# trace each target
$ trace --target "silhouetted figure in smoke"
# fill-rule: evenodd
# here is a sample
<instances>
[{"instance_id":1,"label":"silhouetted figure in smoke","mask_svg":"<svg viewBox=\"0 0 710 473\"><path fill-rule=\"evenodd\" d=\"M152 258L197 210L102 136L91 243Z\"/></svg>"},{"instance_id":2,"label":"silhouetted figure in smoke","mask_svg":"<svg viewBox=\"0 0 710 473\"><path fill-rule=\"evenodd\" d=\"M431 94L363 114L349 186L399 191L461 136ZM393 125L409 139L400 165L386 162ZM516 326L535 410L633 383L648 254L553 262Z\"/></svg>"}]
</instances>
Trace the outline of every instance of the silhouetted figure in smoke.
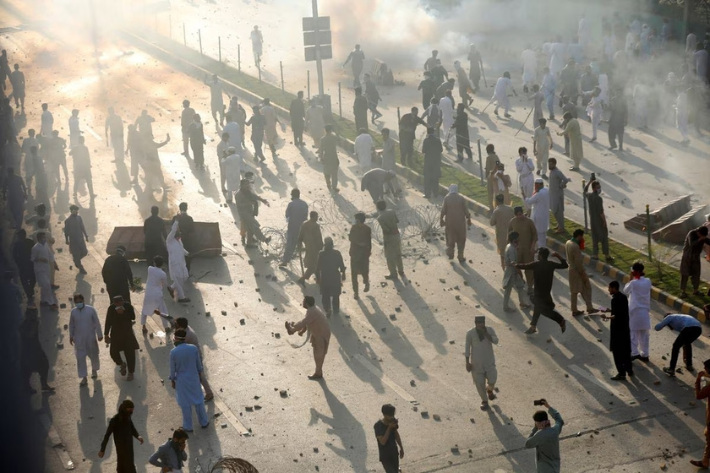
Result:
<instances>
[{"instance_id":1,"label":"silhouetted figure in smoke","mask_svg":"<svg viewBox=\"0 0 710 473\"><path fill-rule=\"evenodd\" d=\"M368 101L368 105L372 113L371 121L374 125L374 121L383 115L377 110L377 106L381 98L375 84L372 80L370 74L365 74L364 78L365 80L365 95Z\"/></svg>"},{"instance_id":2,"label":"silhouetted figure in smoke","mask_svg":"<svg viewBox=\"0 0 710 473\"><path fill-rule=\"evenodd\" d=\"M9 208L14 226L13 228L19 229L22 227L25 204L27 197L27 191L23 180L21 176L17 175L12 167L7 167L7 176L3 188L3 194Z\"/></svg>"},{"instance_id":3,"label":"silhouetted figure in smoke","mask_svg":"<svg viewBox=\"0 0 710 473\"><path fill-rule=\"evenodd\" d=\"M132 182L136 184L138 183L139 166L144 168L144 153L142 145L142 139L134 124L132 124L127 127L128 131L127 145L126 154L130 154L130 161Z\"/></svg>"},{"instance_id":4,"label":"silhouetted figure in smoke","mask_svg":"<svg viewBox=\"0 0 710 473\"><path fill-rule=\"evenodd\" d=\"M344 68L350 61L351 63L354 80L353 84L356 88L360 86L360 76L363 70L365 57L364 52L359 48L361 48L359 44L356 44L354 50L350 52L346 60L343 64Z\"/></svg>"},{"instance_id":5,"label":"silhouetted figure in smoke","mask_svg":"<svg viewBox=\"0 0 710 473\"><path fill-rule=\"evenodd\" d=\"M473 93L476 93L479 89L479 85L483 68L482 60L481 55L474 44L471 44L467 58L469 62L470 69L469 70L469 77L472 83L473 87Z\"/></svg>"},{"instance_id":6,"label":"silhouetted figure in smoke","mask_svg":"<svg viewBox=\"0 0 710 473\"><path fill-rule=\"evenodd\" d=\"M425 62L423 68L425 72L430 71L438 64L436 63L440 63L440 59L437 59L438 54L438 50L432 50L432 54Z\"/></svg>"},{"instance_id":7,"label":"silhouetted figure in smoke","mask_svg":"<svg viewBox=\"0 0 710 473\"><path fill-rule=\"evenodd\" d=\"M0 53L0 84L2 87L2 91L6 90L6 79L11 73L10 69L6 50L2 50Z\"/></svg>"},{"instance_id":8,"label":"silhouetted figure in smoke","mask_svg":"<svg viewBox=\"0 0 710 473\"><path fill-rule=\"evenodd\" d=\"M153 117L148 114L147 110L142 110L141 115L136 119L135 124L139 133L144 137L153 138L153 134L152 125L155 121Z\"/></svg>"},{"instance_id":9,"label":"silhouetted figure in smoke","mask_svg":"<svg viewBox=\"0 0 710 473\"><path fill-rule=\"evenodd\" d=\"M70 154L73 158L74 182L74 198L77 198L78 191L83 181L85 181L89 191L90 199L93 203L95 196L93 189L91 166L89 151L85 144L85 138L80 135L76 146L72 147Z\"/></svg>"},{"instance_id":10,"label":"silhouetted figure in smoke","mask_svg":"<svg viewBox=\"0 0 710 473\"><path fill-rule=\"evenodd\" d=\"M258 67L260 67L261 59L263 51L263 36L261 32L258 28L258 26L254 26L254 28L250 35L250 39L251 39L255 64Z\"/></svg>"},{"instance_id":11,"label":"silhouetted figure in smoke","mask_svg":"<svg viewBox=\"0 0 710 473\"><path fill-rule=\"evenodd\" d=\"M25 77L23 72L19 70L19 65L15 63L14 70L9 75L10 82L13 89L12 96L15 100L16 108L21 108L22 112L24 112L25 93Z\"/></svg>"},{"instance_id":12,"label":"silhouetted figure in smoke","mask_svg":"<svg viewBox=\"0 0 710 473\"><path fill-rule=\"evenodd\" d=\"M399 125L400 153L401 161L402 165L413 167L413 161L414 143L416 132L416 127L423 124L426 128L426 122L418 116L418 107L412 107L411 112L403 115L400 120Z\"/></svg>"},{"instance_id":13,"label":"silhouetted figure in smoke","mask_svg":"<svg viewBox=\"0 0 710 473\"><path fill-rule=\"evenodd\" d=\"M158 149L166 145L170 140L169 134L166 135L166 140L162 142L155 142L151 136L141 134L142 136L142 146L144 154L144 167L146 186L146 190L151 192L155 189L154 185L156 184L165 191L165 183L159 156Z\"/></svg>"},{"instance_id":14,"label":"silhouetted figure in smoke","mask_svg":"<svg viewBox=\"0 0 710 473\"><path fill-rule=\"evenodd\" d=\"M355 127L357 130L364 129L369 129L369 126L367 118L368 104L367 98L362 94L362 87L355 87L355 97L353 105L353 111L355 119Z\"/></svg>"},{"instance_id":15,"label":"silhouetted figure in smoke","mask_svg":"<svg viewBox=\"0 0 710 473\"><path fill-rule=\"evenodd\" d=\"M430 104L438 85L434 81L430 71L424 71L424 79L420 83L417 90L421 90L422 94L422 102L423 108L425 111Z\"/></svg>"},{"instance_id":16,"label":"silhouetted figure in smoke","mask_svg":"<svg viewBox=\"0 0 710 473\"><path fill-rule=\"evenodd\" d=\"M211 113L215 122L215 127L224 125L225 112L224 114L223 88L216 73L214 74L211 81L208 82L206 75L204 82L210 89L210 98Z\"/></svg>"},{"instance_id":17,"label":"silhouetted figure in smoke","mask_svg":"<svg viewBox=\"0 0 710 473\"><path fill-rule=\"evenodd\" d=\"M264 131L266 123L265 119L260 112L260 106L257 105L253 107L253 115L244 125L252 127L251 138L252 143L254 146L254 158L264 163L265 159L262 148L263 144ZM230 139L231 141L231 134Z\"/></svg>"},{"instance_id":18,"label":"silhouetted figure in smoke","mask_svg":"<svg viewBox=\"0 0 710 473\"><path fill-rule=\"evenodd\" d=\"M121 117L115 113L114 107L109 107L108 112L108 116L105 123L105 137L107 146L109 146L109 131L110 133L110 142L114 152L114 162L118 162L123 161L124 155L124 142L123 121Z\"/></svg>"},{"instance_id":19,"label":"silhouetted figure in smoke","mask_svg":"<svg viewBox=\"0 0 710 473\"><path fill-rule=\"evenodd\" d=\"M291 102L290 109L290 122L294 137L294 145L299 147L304 145L303 136L305 121L305 107L303 99L303 91L299 91L296 98Z\"/></svg>"},{"instance_id":20,"label":"silhouetted figure in smoke","mask_svg":"<svg viewBox=\"0 0 710 473\"><path fill-rule=\"evenodd\" d=\"M429 71L431 74L433 80L437 87L444 82L445 79L448 80L448 72L441 63L441 60L437 59L435 64Z\"/></svg>"},{"instance_id":21,"label":"silhouetted figure in smoke","mask_svg":"<svg viewBox=\"0 0 710 473\"><path fill-rule=\"evenodd\" d=\"M79 145L79 139L84 132L80 129L79 117L78 119L79 111L80 110L74 109L71 112L71 116L68 120L69 133L70 143L70 148Z\"/></svg>"},{"instance_id":22,"label":"silhouetted figure in smoke","mask_svg":"<svg viewBox=\"0 0 710 473\"><path fill-rule=\"evenodd\" d=\"M190 107L190 100L183 100L182 105L183 105L183 109L181 113L181 127L183 146L183 151L182 155L189 158L189 149L188 147L190 131L190 127L193 122L194 115L196 113L194 109Z\"/></svg>"},{"instance_id":23,"label":"silhouetted figure in smoke","mask_svg":"<svg viewBox=\"0 0 710 473\"><path fill-rule=\"evenodd\" d=\"M190 143L190 146L193 152L194 163L196 169L205 170L204 161L204 145L207 143L204 135L204 129L199 114L194 114L193 121L190 125L188 131Z\"/></svg>"}]
</instances>

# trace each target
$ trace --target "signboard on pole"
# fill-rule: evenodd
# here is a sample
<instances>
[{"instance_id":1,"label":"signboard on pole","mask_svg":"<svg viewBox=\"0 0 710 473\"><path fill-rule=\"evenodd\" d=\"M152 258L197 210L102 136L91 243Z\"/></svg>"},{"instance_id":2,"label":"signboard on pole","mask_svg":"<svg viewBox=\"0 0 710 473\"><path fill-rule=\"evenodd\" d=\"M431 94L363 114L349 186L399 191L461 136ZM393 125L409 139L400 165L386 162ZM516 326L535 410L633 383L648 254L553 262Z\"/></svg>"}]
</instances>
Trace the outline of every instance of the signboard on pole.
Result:
<instances>
[{"instance_id":1,"label":"signboard on pole","mask_svg":"<svg viewBox=\"0 0 710 473\"><path fill-rule=\"evenodd\" d=\"M315 46L305 46L305 61L315 61L319 59L323 60L332 58L332 49L331 45L322 45L318 48ZM319 49L320 51L320 57L317 57L316 51Z\"/></svg>"},{"instance_id":2,"label":"signboard on pole","mask_svg":"<svg viewBox=\"0 0 710 473\"><path fill-rule=\"evenodd\" d=\"M304 31L303 35L304 39L304 46L328 45L332 44L331 35L331 30L321 30L319 31Z\"/></svg>"},{"instance_id":3,"label":"signboard on pole","mask_svg":"<svg viewBox=\"0 0 710 473\"><path fill-rule=\"evenodd\" d=\"M303 31L330 30L330 18L329 16L315 18L311 17L306 17L302 18Z\"/></svg>"}]
</instances>

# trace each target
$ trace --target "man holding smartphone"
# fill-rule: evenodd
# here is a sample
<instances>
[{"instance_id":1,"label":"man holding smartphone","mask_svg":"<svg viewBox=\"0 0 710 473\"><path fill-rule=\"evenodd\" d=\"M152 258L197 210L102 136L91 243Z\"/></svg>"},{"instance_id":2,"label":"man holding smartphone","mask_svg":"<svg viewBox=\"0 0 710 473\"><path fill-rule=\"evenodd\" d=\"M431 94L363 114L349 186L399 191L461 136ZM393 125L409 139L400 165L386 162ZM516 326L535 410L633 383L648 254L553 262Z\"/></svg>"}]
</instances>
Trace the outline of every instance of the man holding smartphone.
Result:
<instances>
[{"instance_id":1,"label":"man holding smartphone","mask_svg":"<svg viewBox=\"0 0 710 473\"><path fill-rule=\"evenodd\" d=\"M526 448L536 448L536 471L539 473L559 473L561 470L561 460L559 448L559 438L564 422L560 414L553 408L548 403L545 399L533 402L536 405L541 405L547 408L547 412L539 409L533 416L535 425L525 444ZM551 425L548 415L548 412L555 421L555 426Z\"/></svg>"},{"instance_id":2,"label":"man holding smartphone","mask_svg":"<svg viewBox=\"0 0 710 473\"><path fill-rule=\"evenodd\" d=\"M389 403L382 406L383 418L374 425L375 434L378 442L379 458L383 466L385 473L399 473L399 460L404 457L404 452L400 436L398 432L398 421L395 417L395 407Z\"/></svg>"}]
</instances>

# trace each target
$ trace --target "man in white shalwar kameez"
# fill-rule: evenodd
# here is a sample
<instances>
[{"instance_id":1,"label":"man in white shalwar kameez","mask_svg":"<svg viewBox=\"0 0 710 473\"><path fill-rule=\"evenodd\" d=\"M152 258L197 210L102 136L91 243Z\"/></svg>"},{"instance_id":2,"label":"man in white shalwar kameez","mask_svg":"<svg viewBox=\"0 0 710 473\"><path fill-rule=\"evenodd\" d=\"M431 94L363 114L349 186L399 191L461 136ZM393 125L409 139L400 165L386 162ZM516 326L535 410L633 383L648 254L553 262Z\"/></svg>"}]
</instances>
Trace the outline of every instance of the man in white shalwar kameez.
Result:
<instances>
[{"instance_id":1,"label":"man in white shalwar kameez","mask_svg":"<svg viewBox=\"0 0 710 473\"><path fill-rule=\"evenodd\" d=\"M364 128L358 131L360 133L355 140L354 145L356 157L360 165L361 170L364 173L370 170L372 166L372 155L374 147L374 142L371 135Z\"/></svg>"},{"instance_id":2,"label":"man in white shalwar kameez","mask_svg":"<svg viewBox=\"0 0 710 473\"><path fill-rule=\"evenodd\" d=\"M241 176L243 165L243 159L234 146L229 146L227 150L227 156L222 161L222 167L226 183L227 192L226 193L226 201L231 204L234 193L238 191L242 177Z\"/></svg>"},{"instance_id":3,"label":"man in white shalwar kameez","mask_svg":"<svg viewBox=\"0 0 710 473\"><path fill-rule=\"evenodd\" d=\"M555 117L554 110L554 101L556 96L557 80L554 74L551 73L549 68L545 67L543 70L544 77L543 75L541 90L545 96L545 101L548 109L549 115L548 119L553 121Z\"/></svg>"},{"instance_id":4,"label":"man in white shalwar kameez","mask_svg":"<svg viewBox=\"0 0 710 473\"><path fill-rule=\"evenodd\" d=\"M444 146L449 148L448 139L451 135L448 132L454 124L454 111L453 102L450 96L452 94L448 93L440 99L439 104L439 108L441 115L441 121L442 125L441 128L446 131L444 138Z\"/></svg>"},{"instance_id":5,"label":"man in white shalwar kameez","mask_svg":"<svg viewBox=\"0 0 710 473\"><path fill-rule=\"evenodd\" d=\"M69 131L70 143L70 147L73 147L79 144L79 138L83 133L80 128L80 124L78 116L79 110L73 108L71 117L68 120Z\"/></svg>"},{"instance_id":6,"label":"man in white shalwar kameez","mask_svg":"<svg viewBox=\"0 0 710 473\"><path fill-rule=\"evenodd\" d=\"M518 183L521 194L524 200L532 196L534 189L534 178L535 164L533 159L527 156L527 148L523 147L519 147L519 158L517 158L515 162L516 170L518 173ZM526 204L526 211L531 208Z\"/></svg>"},{"instance_id":7,"label":"man in white shalwar kameez","mask_svg":"<svg viewBox=\"0 0 710 473\"><path fill-rule=\"evenodd\" d=\"M481 404L480 408L484 410L488 408L488 401L497 398L494 391L497 380L497 371L493 349L493 345L497 345L499 341L494 329L485 325L485 316L475 316L474 320L475 324L474 328L467 332L465 346L466 370L472 374L472 378L475 386L481 399Z\"/></svg>"},{"instance_id":8,"label":"man in white shalwar kameez","mask_svg":"<svg viewBox=\"0 0 710 473\"><path fill-rule=\"evenodd\" d=\"M185 303L191 300L185 297L184 287L189 276L185 258L188 253L185 249L181 240L179 232L179 222L176 220L173 224L171 230L166 239L166 246L168 251L169 261L169 269L173 284L167 288L173 298L177 292L178 302Z\"/></svg>"},{"instance_id":9,"label":"man in white shalwar kameez","mask_svg":"<svg viewBox=\"0 0 710 473\"><path fill-rule=\"evenodd\" d=\"M529 44L526 49L522 53L522 62L523 72L522 76L523 84L523 90L527 94L535 83L537 78L537 56L530 46Z\"/></svg>"},{"instance_id":10,"label":"man in white shalwar kameez","mask_svg":"<svg viewBox=\"0 0 710 473\"><path fill-rule=\"evenodd\" d=\"M631 360L639 359L645 362L649 362L649 344L651 324L650 309L652 282L644 276L645 267L642 263L639 262L632 264L631 279L625 286L623 292L629 297L629 324L631 340Z\"/></svg>"},{"instance_id":11,"label":"man in white shalwar kameez","mask_svg":"<svg viewBox=\"0 0 710 473\"><path fill-rule=\"evenodd\" d=\"M52 288L51 277L51 268L58 270L51 247L47 242L47 235L43 232L36 233L37 243L32 247L31 254L36 281L39 286L41 291L40 300L41 305L48 305L53 310L58 310L57 299Z\"/></svg>"},{"instance_id":12,"label":"man in white shalwar kameez","mask_svg":"<svg viewBox=\"0 0 710 473\"><path fill-rule=\"evenodd\" d=\"M585 50L589 45L591 41L591 26L589 20L587 20L584 13L578 23L578 35L579 43Z\"/></svg>"},{"instance_id":13,"label":"man in white shalwar kameez","mask_svg":"<svg viewBox=\"0 0 710 473\"><path fill-rule=\"evenodd\" d=\"M592 137L589 142L595 142L597 139L597 132L600 121L601 122L603 110L602 106L601 91L600 87L595 87L592 92L592 97L586 108L586 112L590 119L592 124Z\"/></svg>"},{"instance_id":14,"label":"man in white shalwar kameez","mask_svg":"<svg viewBox=\"0 0 710 473\"><path fill-rule=\"evenodd\" d=\"M146 325L147 317L157 311L161 314L167 314L167 308L164 301L163 292L168 285L167 275L161 268L164 262L162 256L156 256L153 260L153 266L148 267L143 306L141 313L141 320L142 330L145 335L148 331ZM163 327L167 329L170 325L166 318L160 317L162 321Z\"/></svg>"},{"instance_id":15,"label":"man in white shalwar kameez","mask_svg":"<svg viewBox=\"0 0 710 473\"><path fill-rule=\"evenodd\" d=\"M87 376L87 366L86 359L87 355L91 361L92 371L92 378L97 378L97 372L100 368L99 348L99 344L103 339L103 334L100 322L96 310L91 306L85 304L83 295L78 293L73 296L75 305L70 314L69 326L70 344L74 346L78 375L81 379L80 387L88 385Z\"/></svg>"},{"instance_id":16,"label":"man in white shalwar kameez","mask_svg":"<svg viewBox=\"0 0 710 473\"><path fill-rule=\"evenodd\" d=\"M512 82L510 77L510 73L506 71L497 81L495 87L492 99L496 101L496 106L494 110L494 114L498 115L498 111L501 106L504 108L504 115L506 118L510 118L510 102L508 96L508 88L510 88L517 97L517 94L512 87Z\"/></svg>"},{"instance_id":17,"label":"man in white shalwar kameez","mask_svg":"<svg viewBox=\"0 0 710 473\"><path fill-rule=\"evenodd\" d=\"M548 188L544 187L544 180L538 177L535 181L535 191L531 197L525 199L525 205L532 207L531 216L537 231L537 247L542 248L546 247L546 235L549 228L550 198Z\"/></svg>"}]
</instances>

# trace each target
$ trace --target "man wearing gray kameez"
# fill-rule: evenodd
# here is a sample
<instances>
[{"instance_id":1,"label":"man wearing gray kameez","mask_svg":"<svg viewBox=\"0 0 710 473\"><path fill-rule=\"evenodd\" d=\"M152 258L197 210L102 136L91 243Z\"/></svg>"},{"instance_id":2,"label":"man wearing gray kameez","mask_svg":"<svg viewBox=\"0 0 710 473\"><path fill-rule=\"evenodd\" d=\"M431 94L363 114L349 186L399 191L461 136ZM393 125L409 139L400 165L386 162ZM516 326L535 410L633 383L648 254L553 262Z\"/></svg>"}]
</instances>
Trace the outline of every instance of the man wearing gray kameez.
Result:
<instances>
[{"instance_id":1,"label":"man wearing gray kameez","mask_svg":"<svg viewBox=\"0 0 710 473\"><path fill-rule=\"evenodd\" d=\"M394 210L388 209L385 201L382 200L376 203L379 214L377 218L382 231L385 255L389 273L385 278L395 280L399 277L404 277L403 265L401 249L401 242L400 233L398 227L399 220Z\"/></svg>"},{"instance_id":2,"label":"man wearing gray kameez","mask_svg":"<svg viewBox=\"0 0 710 473\"><path fill-rule=\"evenodd\" d=\"M480 406L482 410L488 409L488 401L496 398L494 391L497 375L493 345L498 345L498 338L493 328L486 327L485 322L485 316L475 316L475 327L467 332L465 346L466 370L472 374L474 384L482 401Z\"/></svg>"},{"instance_id":3,"label":"man wearing gray kameez","mask_svg":"<svg viewBox=\"0 0 710 473\"><path fill-rule=\"evenodd\" d=\"M603 200L601 196L601 184L595 180L591 180L584 186L584 195L588 202L590 225L592 240L592 259L598 259L599 247L601 243L602 251L607 261L614 261L609 252L608 228L603 205ZM592 192L588 194L588 189L591 185Z\"/></svg>"},{"instance_id":4,"label":"man wearing gray kameez","mask_svg":"<svg viewBox=\"0 0 710 473\"><path fill-rule=\"evenodd\" d=\"M564 422L560 414L543 399L543 404L549 411L537 411L533 417L535 425L525 444L526 448L536 448L536 473L560 473L561 469L560 453L559 448L559 438ZM552 416L555 421L555 425L551 426L548 416L548 412Z\"/></svg>"},{"instance_id":5,"label":"man wearing gray kameez","mask_svg":"<svg viewBox=\"0 0 710 473\"><path fill-rule=\"evenodd\" d=\"M372 199L375 204L384 198L384 188L386 184L396 177L393 171L389 171L379 168L375 168L366 172L363 176L361 182L361 191L368 191Z\"/></svg>"},{"instance_id":6,"label":"man wearing gray kameez","mask_svg":"<svg viewBox=\"0 0 710 473\"><path fill-rule=\"evenodd\" d=\"M202 428L208 427L209 421L205 408L200 378L203 368L198 347L185 343L186 331L182 329L177 329L174 334L175 347L170 351L170 373L169 377L173 388L176 392L176 400L182 411L183 421L183 428L188 432L192 432L193 428L192 419L192 406L194 406L197 414L198 420Z\"/></svg>"},{"instance_id":7,"label":"man wearing gray kameez","mask_svg":"<svg viewBox=\"0 0 710 473\"><path fill-rule=\"evenodd\" d=\"M69 247L70 252L73 258L74 265L78 268L81 274L87 274L81 262L82 258L88 255L86 243L88 240L88 235L85 229L82 218L78 215L79 207L71 204L70 209L71 213L64 223L64 231L66 243Z\"/></svg>"},{"instance_id":8,"label":"man wearing gray kameez","mask_svg":"<svg viewBox=\"0 0 710 473\"><path fill-rule=\"evenodd\" d=\"M74 346L78 375L81 379L80 387L88 385L87 378L87 368L86 357L90 357L92 368L92 378L97 378L97 372L100 368L99 348L99 344L103 339L103 334L101 325L96 310L91 306L85 305L83 294L75 294L73 299L76 307L70 312L69 326L70 344Z\"/></svg>"},{"instance_id":9,"label":"man wearing gray kameez","mask_svg":"<svg viewBox=\"0 0 710 473\"><path fill-rule=\"evenodd\" d=\"M554 216L557 223L556 233L562 233L565 231L564 226L564 190L571 179L566 177L557 166L557 162L555 158L549 158L549 167L550 171L549 182L550 209Z\"/></svg>"},{"instance_id":10,"label":"man wearing gray kameez","mask_svg":"<svg viewBox=\"0 0 710 473\"><path fill-rule=\"evenodd\" d=\"M279 266L286 267L287 263L292 259L294 251L296 247L301 226L308 218L308 204L300 198L300 189L293 189L291 192L291 201L288 205L285 214L288 223L287 232L287 240L282 261Z\"/></svg>"},{"instance_id":11,"label":"man wearing gray kameez","mask_svg":"<svg viewBox=\"0 0 710 473\"><path fill-rule=\"evenodd\" d=\"M530 308L531 306L524 290L524 283L521 270L516 268L515 265L518 261L518 250L519 234L516 232L510 232L508 236L508 244L505 249L504 256L504 267L505 269L503 279L504 296L503 305L504 311L511 312L515 310L509 306L510 295L513 288L515 288L518 294L519 302L521 308Z\"/></svg>"}]
</instances>

